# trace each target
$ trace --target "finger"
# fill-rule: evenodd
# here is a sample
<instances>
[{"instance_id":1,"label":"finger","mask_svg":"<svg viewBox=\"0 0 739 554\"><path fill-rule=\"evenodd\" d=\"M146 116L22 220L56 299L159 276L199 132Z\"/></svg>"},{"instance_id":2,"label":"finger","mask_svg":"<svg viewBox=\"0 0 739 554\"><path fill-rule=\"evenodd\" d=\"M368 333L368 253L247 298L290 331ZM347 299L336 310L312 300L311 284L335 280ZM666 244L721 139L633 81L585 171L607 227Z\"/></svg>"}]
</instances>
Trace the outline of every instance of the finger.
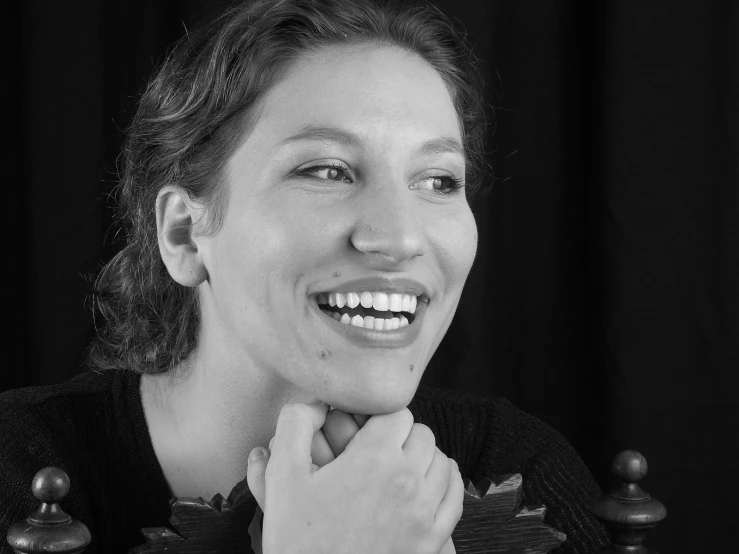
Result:
<instances>
[{"instance_id":1,"label":"finger","mask_svg":"<svg viewBox=\"0 0 739 554\"><path fill-rule=\"evenodd\" d=\"M266 469L270 456L269 450L259 447L252 450L248 459L247 476L247 483L250 491L257 501L263 513L265 510L266 484L265 477Z\"/></svg>"},{"instance_id":2,"label":"finger","mask_svg":"<svg viewBox=\"0 0 739 554\"><path fill-rule=\"evenodd\" d=\"M451 466L453 466L451 472L447 489L436 513L435 518L435 524L440 525L443 532L447 532L450 537L462 514L463 510L464 492L464 487L461 475L457 464L452 460Z\"/></svg>"},{"instance_id":3,"label":"finger","mask_svg":"<svg viewBox=\"0 0 739 554\"><path fill-rule=\"evenodd\" d=\"M420 423L414 423L408 437L403 446L403 451L409 459L414 460L416 464L424 470L424 474L427 473L434 460L437 450L435 436L429 427Z\"/></svg>"},{"instance_id":4,"label":"finger","mask_svg":"<svg viewBox=\"0 0 739 554\"><path fill-rule=\"evenodd\" d=\"M442 500L448 487L449 482L451 478L452 468L451 460L437 447L435 447L435 453L431 464L425 476L428 490L434 502L438 505Z\"/></svg>"},{"instance_id":5,"label":"finger","mask_svg":"<svg viewBox=\"0 0 739 554\"><path fill-rule=\"evenodd\" d=\"M375 444L379 448L387 448L388 446L401 449L406 441L411 431L413 424L413 416L408 408L404 408L396 412L374 415L367 420L365 424L356 435L361 435L363 439Z\"/></svg>"},{"instance_id":6,"label":"finger","mask_svg":"<svg viewBox=\"0 0 739 554\"><path fill-rule=\"evenodd\" d=\"M360 429L364 426L367 421L371 416L362 414L352 414L352 417L357 424Z\"/></svg>"},{"instance_id":7,"label":"finger","mask_svg":"<svg viewBox=\"0 0 739 554\"><path fill-rule=\"evenodd\" d=\"M323 428L318 430L315 434L313 438L311 453L312 463L320 468L333 461L336 457L328 440L325 434L325 430L328 423L328 415L326 423ZM333 411L328 413L329 415L334 412Z\"/></svg>"},{"instance_id":8,"label":"finger","mask_svg":"<svg viewBox=\"0 0 739 554\"><path fill-rule=\"evenodd\" d=\"M335 409L327 415L325 424L322 430L335 457L339 456L359 430L359 426L350 414L337 409Z\"/></svg>"},{"instance_id":9,"label":"finger","mask_svg":"<svg viewBox=\"0 0 739 554\"><path fill-rule=\"evenodd\" d=\"M439 554L456 554L456 550L455 548L451 537L449 537L449 538L445 545Z\"/></svg>"},{"instance_id":10,"label":"finger","mask_svg":"<svg viewBox=\"0 0 739 554\"><path fill-rule=\"evenodd\" d=\"M324 425L329 406L325 403L315 404L288 403L281 409L277 423L273 446L271 452L271 463L277 466L277 474L283 475L297 472L303 475L308 475L312 473L311 453L314 434ZM281 466L284 471L279 471Z\"/></svg>"}]
</instances>

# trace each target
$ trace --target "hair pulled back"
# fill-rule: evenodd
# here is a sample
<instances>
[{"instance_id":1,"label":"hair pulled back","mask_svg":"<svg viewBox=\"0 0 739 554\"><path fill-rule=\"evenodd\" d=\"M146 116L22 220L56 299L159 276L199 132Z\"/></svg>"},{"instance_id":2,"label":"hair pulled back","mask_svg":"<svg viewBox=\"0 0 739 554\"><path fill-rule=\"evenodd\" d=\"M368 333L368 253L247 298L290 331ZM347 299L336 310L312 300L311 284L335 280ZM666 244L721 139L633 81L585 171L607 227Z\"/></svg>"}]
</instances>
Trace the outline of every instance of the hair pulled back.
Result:
<instances>
[{"instance_id":1,"label":"hair pulled back","mask_svg":"<svg viewBox=\"0 0 739 554\"><path fill-rule=\"evenodd\" d=\"M122 156L121 179L116 188L118 204L117 223L125 233L126 245L101 271L94 285L93 303L106 319L87 351L87 363L94 370L118 368L151 374L167 372L184 360L196 345L200 320L197 289L178 284L170 277L159 253L155 209L157 195L163 186L174 183L185 189L191 200L204 206L211 223L206 233L219 229L228 193L222 181L225 165L242 138L247 135L258 117L260 101L297 57L329 45L369 43L393 46L421 56L439 72L449 91L460 122L466 159L466 195L469 203L486 175L484 143L488 117L484 100L484 78L480 63L466 40L448 16L424 0L390 3L379 0L258 0L233 7L207 25L179 40L145 89L127 135Z\"/></svg>"}]
</instances>

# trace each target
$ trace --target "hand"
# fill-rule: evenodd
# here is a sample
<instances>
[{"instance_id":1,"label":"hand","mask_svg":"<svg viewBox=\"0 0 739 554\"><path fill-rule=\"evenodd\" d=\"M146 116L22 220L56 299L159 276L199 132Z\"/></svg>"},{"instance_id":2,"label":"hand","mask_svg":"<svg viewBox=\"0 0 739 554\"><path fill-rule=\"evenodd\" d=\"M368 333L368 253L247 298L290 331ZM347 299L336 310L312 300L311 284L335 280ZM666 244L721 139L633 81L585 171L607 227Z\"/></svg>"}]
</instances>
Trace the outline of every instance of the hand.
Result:
<instances>
[{"instance_id":1,"label":"hand","mask_svg":"<svg viewBox=\"0 0 739 554\"><path fill-rule=\"evenodd\" d=\"M332 461L343 452L350 441L361 427L366 423L370 416L357 414L348 414L335 408L327 413L323 427L314 434L311 447L312 464L320 468ZM260 508L264 513L265 484L264 479L266 470L276 436L269 442L269 449L264 452L264 456L253 462L249 460L247 475L247 481L250 491L257 501Z\"/></svg>"},{"instance_id":2,"label":"hand","mask_svg":"<svg viewBox=\"0 0 739 554\"><path fill-rule=\"evenodd\" d=\"M332 461L343 452L351 440L371 416L358 414L350 414L334 408L327 414L324 426L314 434L311 451L312 463L320 468ZM248 479L249 488L259 504L260 508L264 513L264 474L274 442L274 436L270 442L266 456L253 464L249 463L249 474L254 483ZM457 554L451 536L439 554Z\"/></svg>"},{"instance_id":3,"label":"hand","mask_svg":"<svg viewBox=\"0 0 739 554\"><path fill-rule=\"evenodd\" d=\"M359 430L371 416L356 414L349 414L337 409L328 412L324 426L314 435L311 450L312 463L320 468L329 463L342 453ZM274 437L270 443L270 452L274 441Z\"/></svg>"},{"instance_id":4,"label":"hand","mask_svg":"<svg viewBox=\"0 0 739 554\"><path fill-rule=\"evenodd\" d=\"M456 554L456 550L452 540L452 539L451 535L448 540L444 546L439 554Z\"/></svg>"},{"instance_id":5,"label":"hand","mask_svg":"<svg viewBox=\"0 0 739 554\"><path fill-rule=\"evenodd\" d=\"M327 406L300 405L313 411L313 428L319 430L312 434L310 447L311 457L309 477L316 481L323 468L335 470L331 476L326 475L325 489L318 496L333 497L332 507L339 508L332 520L314 522L315 538L321 538L317 524L326 526L322 547L328 547L329 536L344 534L345 538L356 541L345 545L358 552L357 536L366 535L368 542L364 548L372 544L383 546L380 551L427 552L446 554L454 554L455 550L450 535L461 514L463 495L461 477L456 466L451 468L451 475L443 471L449 463L448 458L436 447L433 435L426 426L412 423L412 416L408 410L374 417L383 420L373 427L372 432L358 435L358 431L364 428L370 416L351 415L336 409L326 414ZM418 535L419 513L429 514L428 502L420 502L417 481L412 488L416 504L411 510L401 510L397 517L391 517L394 500L398 505L398 496L403 497L408 504L407 494L399 495L398 490L408 490L408 459L425 450L425 457L418 468L419 458L415 458L416 478L423 476L429 489L436 489L436 496L431 495L435 517L426 518L427 531ZM258 462L250 462L247 476L250 489L265 513L264 532L265 545L268 537L267 525L270 518L265 509L265 500L269 501L270 465L279 439L279 422L278 433L270 443L270 452ZM388 461L384 455L377 456L387 442L384 438L395 439L396 447L404 432L403 422L411 426L401 450L400 463L382 464ZM378 512L387 521L381 527L372 529L371 522L379 519L375 513L374 520L365 518L365 524L358 524L354 519L354 535L346 522L347 514L357 510L371 513ZM375 479L367 480L370 473L374 470L391 470L389 484ZM347 502L346 486L360 490L356 496L363 499L362 503ZM302 538L295 536L295 547L306 553L311 545L302 532ZM276 485L280 492L289 494L290 488L278 477ZM305 515L315 520L318 513L313 506ZM377 506L369 506L366 500L368 496L378 499ZM335 481L336 473L341 477L352 477L344 484ZM333 546L342 545L341 536L334 536ZM298 498L310 504L310 498L304 494ZM337 458L348 448L346 455L353 459ZM399 536L392 538L393 527ZM444 531L440 533L434 527L443 527ZM282 541L280 548L290 548ZM367 440L375 440L374 444L367 444ZM284 539L284 529L279 538ZM363 464L371 467L362 469ZM405 461L402 454L407 454Z\"/></svg>"}]
</instances>

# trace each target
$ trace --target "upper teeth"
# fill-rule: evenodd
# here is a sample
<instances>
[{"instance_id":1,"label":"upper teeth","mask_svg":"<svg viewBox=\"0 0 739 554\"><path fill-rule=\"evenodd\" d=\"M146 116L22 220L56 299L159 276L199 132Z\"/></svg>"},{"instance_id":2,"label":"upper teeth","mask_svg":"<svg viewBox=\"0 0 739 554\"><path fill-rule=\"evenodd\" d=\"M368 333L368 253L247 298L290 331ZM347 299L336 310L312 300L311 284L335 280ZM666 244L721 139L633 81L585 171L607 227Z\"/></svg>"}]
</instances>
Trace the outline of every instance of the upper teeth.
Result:
<instances>
[{"instance_id":1,"label":"upper teeth","mask_svg":"<svg viewBox=\"0 0 739 554\"><path fill-rule=\"evenodd\" d=\"M379 311L403 312L415 313L417 305L417 297L413 295L365 291L360 293L354 292L347 293L333 292L327 294L323 293L317 295L317 303L322 304L328 303L331 307L336 306L340 308L347 306L354 308L361 304L365 308L373 308Z\"/></svg>"}]
</instances>

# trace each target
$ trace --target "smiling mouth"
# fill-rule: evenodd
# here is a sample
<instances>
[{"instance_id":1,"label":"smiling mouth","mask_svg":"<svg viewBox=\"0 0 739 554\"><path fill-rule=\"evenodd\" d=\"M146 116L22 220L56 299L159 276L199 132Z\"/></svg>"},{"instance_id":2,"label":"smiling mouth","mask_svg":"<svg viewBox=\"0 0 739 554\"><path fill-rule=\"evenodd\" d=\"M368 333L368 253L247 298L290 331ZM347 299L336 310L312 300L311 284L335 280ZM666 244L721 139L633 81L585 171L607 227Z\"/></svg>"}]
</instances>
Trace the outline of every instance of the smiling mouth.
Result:
<instances>
[{"instance_id":1,"label":"smiling mouth","mask_svg":"<svg viewBox=\"0 0 739 554\"><path fill-rule=\"evenodd\" d=\"M371 317L375 320L378 319L390 320L396 318L398 319L405 318L409 324L413 323L416 315L405 312L379 311L372 308L365 308L360 305L354 308L350 308L347 306L340 308L336 306L332 307L327 304L323 305L319 304L320 309L339 321L346 314L351 321L357 316L364 318Z\"/></svg>"},{"instance_id":2,"label":"smiling mouth","mask_svg":"<svg viewBox=\"0 0 739 554\"><path fill-rule=\"evenodd\" d=\"M313 298L322 312L338 322L368 329L389 331L398 329L412 324L416 318L416 314L409 311L378 310L373 307L365 307L360 304L352 308L348 304L341 307L337 305L332 306L325 294L319 294Z\"/></svg>"}]
</instances>

